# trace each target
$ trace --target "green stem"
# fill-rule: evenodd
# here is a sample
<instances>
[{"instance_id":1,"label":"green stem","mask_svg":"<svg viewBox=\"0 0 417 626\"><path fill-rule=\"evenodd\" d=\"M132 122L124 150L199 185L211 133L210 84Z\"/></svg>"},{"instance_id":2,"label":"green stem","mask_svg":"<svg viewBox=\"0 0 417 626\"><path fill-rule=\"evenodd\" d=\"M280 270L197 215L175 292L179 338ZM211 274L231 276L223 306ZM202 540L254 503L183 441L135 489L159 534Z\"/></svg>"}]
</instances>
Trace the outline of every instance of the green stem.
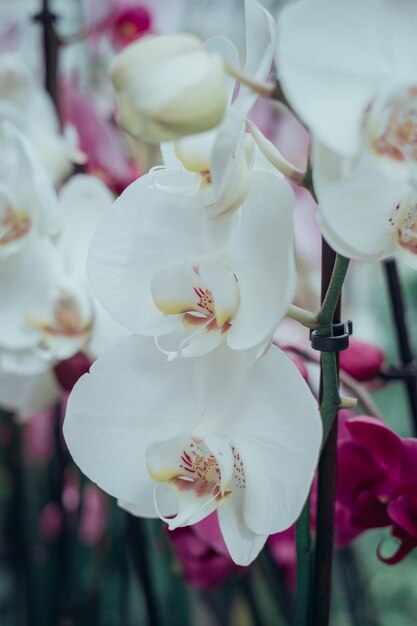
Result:
<instances>
[{"instance_id":1,"label":"green stem","mask_svg":"<svg viewBox=\"0 0 417 626\"><path fill-rule=\"evenodd\" d=\"M286 316L297 321L308 328L318 328L317 316L311 312L307 310L297 306L291 305L287 312Z\"/></svg>"},{"instance_id":2,"label":"green stem","mask_svg":"<svg viewBox=\"0 0 417 626\"><path fill-rule=\"evenodd\" d=\"M332 352L324 352L321 357L322 377L322 401L320 406L320 410L323 427L323 435L322 448L324 446L333 423L338 413L340 406L339 384L337 360L337 354Z\"/></svg>"},{"instance_id":3,"label":"green stem","mask_svg":"<svg viewBox=\"0 0 417 626\"><path fill-rule=\"evenodd\" d=\"M337 254L329 286L317 316L317 319L320 326L324 327L322 334L328 337L331 333L331 325L346 275L349 264L349 259Z\"/></svg>"},{"instance_id":4,"label":"green stem","mask_svg":"<svg viewBox=\"0 0 417 626\"><path fill-rule=\"evenodd\" d=\"M311 625L312 603L313 573L310 528L310 502L308 498L296 526L297 562L296 626L307 626ZM324 352L321 355L321 397L320 410L323 426L323 448L326 443L339 409L340 405L338 370L338 358L336 353ZM319 334L329 337L332 333L332 324L339 301L349 262L347 258L337 254L327 289L323 298L322 305L315 319Z\"/></svg>"}]
</instances>

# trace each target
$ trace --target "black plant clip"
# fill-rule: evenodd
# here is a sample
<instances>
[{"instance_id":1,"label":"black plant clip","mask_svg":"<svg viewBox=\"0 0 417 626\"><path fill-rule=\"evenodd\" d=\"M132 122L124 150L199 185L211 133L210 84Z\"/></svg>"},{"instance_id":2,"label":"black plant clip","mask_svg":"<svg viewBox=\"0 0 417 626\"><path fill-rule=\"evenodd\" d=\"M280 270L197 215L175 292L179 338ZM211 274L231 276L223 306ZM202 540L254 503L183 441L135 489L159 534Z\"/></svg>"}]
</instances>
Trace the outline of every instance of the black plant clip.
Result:
<instances>
[{"instance_id":1,"label":"black plant clip","mask_svg":"<svg viewBox=\"0 0 417 626\"><path fill-rule=\"evenodd\" d=\"M332 336L326 336L320 335L318 330L310 329L310 339L313 349L323 352L339 352L345 350L349 347L349 337L353 331L353 325L351 320L335 323L332 324Z\"/></svg>"}]
</instances>

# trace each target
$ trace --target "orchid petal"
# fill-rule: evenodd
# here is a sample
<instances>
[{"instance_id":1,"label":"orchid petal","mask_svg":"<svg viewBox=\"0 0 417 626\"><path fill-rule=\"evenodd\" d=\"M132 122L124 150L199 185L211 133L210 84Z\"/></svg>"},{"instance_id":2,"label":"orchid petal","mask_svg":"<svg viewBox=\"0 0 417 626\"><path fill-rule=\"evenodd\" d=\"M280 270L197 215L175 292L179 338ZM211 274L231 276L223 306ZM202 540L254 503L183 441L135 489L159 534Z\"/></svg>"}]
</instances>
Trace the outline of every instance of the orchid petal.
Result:
<instances>
[{"instance_id":1,"label":"orchid petal","mask_svg":"<svg viewBox=\"0 0 417 626\"><path fill-rule=\"evenodd\" d=\"M175 330L158 338L156 342L157 347L167 356L169 361L181 357L199 357L215 349L223 340L223 331L215 327L215 323L212 318L207 319L188 316Z\"/></svg>"},{"instance_id":2,"label":"orchid petal","mask_svg":"<svg viewBox=\"0 0 417 626\"><path fill-rule=\"evenodd\" d=\"M293 230L292 215L293 195L290 188L281 176L265 171L254 171L251 178L251 190L243 207L239 232L231 248L232 266L237 278L240 291L240 306L227 337L230 348L241 350L251 348L267 339L273 332L278 323L286 313L293 297L295 286L295 270L293 252Z\"/></svg>"},{"instance_id":3,"label":"orchid petal","mask_svg":"<svg viewBox=\"0 0 417 626\"><path fill-rule=\"evenodd\" d=\"M277 56L278 74L289 102L318 139L334 151L347 155L353 155L359 147L362 117L378 86L392 79L397 73L390 65L386 51L387 44L392 38L392 31L382 32L384 10L382 0L370 0L364 4L357 2L353 5L331 0L320 0L313 2L303 0L291 4L282 12L279 24Z\"/></svg>"},{"instance_id":4,"label":"orchid petal","mask_svg":"<svg viewBox=\"0 0 417 626\"><path fill-rule=\"evenodd\" d=\"M314 147L314 182L319 201L317 220L324 237L333 248L342 255L359 260L381 259L393 254L395 250L393 238L394 232L392 217L406 190L404 184L385 178L369 155L365 155L353 165L344 158L338 156L317 143ZM344 168L352 168L348 175L344 176Z\"/></svg>"},{"instance_id":5,"label":"orchid petal","mask_svg":"<svg viewBox=\"0 0 417 626\"><path fill-rule=\"evenodd\" d=\"M63 229L59 239L59 247L63 254L64 263L68 271L75 274L81 278L86 278L86 267L87 255L90 243L98 223L103 216L111 210L113 197L106 185L100 180L93 176L79 174L71 178L71 180L62 187L60 194L60 206L62 214Z\"/></svg>"},{"instance_id":6,"label":"orchid petal","mask_svg":"<svg viewBox=\"0 0 417 626\"><path fill-rule=\"evenodd\" d=\"M153 482L146 468L145 457L146 449L161 438L173 437L195 425L197 410L188 391L192 365L188 359L179 360L174 366L167 363L155 348L151 339L133 335L123 339L95 362L90 371L78 381L69 399L64 426L64 434L71 453L83 472L112 495L142 507L143 515L156 516L153 506Z\"/></svg>"},{"instance_id":7,"label":"orchid petal","mask_svg":"<svg viewBox=\"0 0 417 626\"><path fill-rule=\"evenodd\" d=\"M257 556L263 547L267 539L268 535L255 534L247 527L242 515L242 511L244 496L243 491L235 491L227 503L218 509L218 515L219 523L222 535L229 553L234 562L240 565L245 566L251 563Z\"/></svg>"},{"instance_id":8,"label":"orchid petal","mask_svg":"<svg viewBox=\"0 0 417 626\"><path fill-rule=\"evenodd\" d=\"M0 376L0 403L4 409L16 411L19 422L25 422L36 413L55 404L59 397L60 391L59 387L52 373L48 370L35 375L21 375L5 374Z\"/></svg>"},{"instance_id":9,"label":"orchid petal","mask_svg":"<svg viewBox=\"0 0 417 626\"><path fill-rule=\"evenodd\" d=\"M219 347L204 356L200 357L195 363L192 384L192 388L196 403L202 415L208 418L216 418L221 417L230 411L238 399L241 387L247 376L247 366L240 352L231 350L224 341Z\"/></svg>"},{"instance_id":10,"label":"orchid petal","mask_svg":"<svg viewBox=\"0 0 417 626\"><path fill-rule=\"evenodd\" d=\"M233 66L239 66L239 54L235 46L228 38L221 36L214 36L204 42L204 48L211 53L216 53L220 55L224 61ZM226 87L228 95L228 101L231 102L236 83L235 79L231 76L227 74L226 81Z\"/></svg>"},{"instance_id":11,"label":"orchid petal","mask_svg":"<svg viewBox=\"0 0 417 626\"><path fill-rule=\"evenodd\" d=\"M149 179L153 187L163 192L169 193L175 196L185 197L192 197L198 193L200 186L198 178L192 172L188 172L180 168L179 161L172 167L154 166L149 172Z\"/></svg>"},{"instance_id":12,"label":"orchid petal","mask_svg":"<svg viewBox=\"0 0 417 626\"><path fill-rule=\"evenodd\" d=\"M254 533L267 534L283 531L298 518L310 488L319 455L322 433L322 426L316 400L295 365L279 350L273 346L248 372L247 384L241 386L241 393L232 413L223 422L223 434L230 437L242 460L245 479L245 490L243 514L246 525Z\"/></svg>"},{"instance_id":13,"label":"orchid petal","mask_svg":"<svg viewBox=\"0 0 417 626\"><path fill-rule=\"evenodd\" d=\"M0 346L14 350L34 347L39 339L39 331L28 324L27 317L32 314L48 300L57 280L60 276L60 260L56 250L48 240L41 240L32 236L19 254L4 260L0 265L0 292L7 295L4 301L8 305L0 307ZM32 270L36 266L36 273Z\"/></svg>"},{"instance_id":14,"label":"orchid petal","mask_svg":"<svg viewBox=\"0 0 417 626\"><path fill-rule=\"evenodd\" d=\"M175 317L166 316L159 311L153 301L150 287L152 279L157 272L183 258L186 250L189 259L197 257L201 252L201 243L204 233L204 217L201 206L196 198L174 197L149 186L149 178L145 175L128 187L116 201L111 212L99 225L90 248L87 271L93 291L101 303L116 320L131 331L151 335L170 332L179 324Z\"/></svg>"},{"instance_id":15,"label":"orchid petal","mask_svg":"<svg viewBox=\"0 0 417 626\"><path fill-rule=\"evenodd\" d=\"M209 218L213 221L217 221L229 216L238 209L244 202L250 190L250 176L247 155L245 148L245 139L249 139L253 143L249 136L243 136L239 147L232 158L233 162L233 166L227 178L227 184L219 196L214 185L202 190L205 192L205 205ZM249 159L251 150L249 146Z\"/></svg>"},{"instance_id":16,"label":"orchid petal","mask_svg":"<svg viewBox=\"0 0 417 626\"><path fill-rule=\"evenodd\" d=\"M246 50L245 73L260 81L265 81L271 68L275 46L276 30L275 24L272 17L269 13L260 3L253 0L245 0L245 7L246 35ZM237 98L233 104L233 108L240 117L244 119L248 114L257 98L257 94L246 86L241 84Z\"/></svg>"},{"instance_id":17,"label":"orchid petal","mask_svg":"<svg viewBox=\"0 0 417 626\"><path fill-rule=\"evenodd\" d=\"M210 161L210 172L217 199L224 193L230 177L233 171L235 160L235 156L239 148L239 144L244 130L244 117L238 115L232 107L228 112L218 128L216 138L214 143Z\"/></svg>"},{"instance_id":18,"label":"orchid petal","mask_svg":"<svg viewBox=\"0 0 417 626\"><path fill-rule=\"evenodd\" d=\"M184 261L160 270L154 277L151 283L152 296L155 304L161 312L167 315L174 315L192 311L205 312L198 305L200 297L199 293L204 292L205 286L204 282L190 265Z\"/></svg>"}]
</instances>

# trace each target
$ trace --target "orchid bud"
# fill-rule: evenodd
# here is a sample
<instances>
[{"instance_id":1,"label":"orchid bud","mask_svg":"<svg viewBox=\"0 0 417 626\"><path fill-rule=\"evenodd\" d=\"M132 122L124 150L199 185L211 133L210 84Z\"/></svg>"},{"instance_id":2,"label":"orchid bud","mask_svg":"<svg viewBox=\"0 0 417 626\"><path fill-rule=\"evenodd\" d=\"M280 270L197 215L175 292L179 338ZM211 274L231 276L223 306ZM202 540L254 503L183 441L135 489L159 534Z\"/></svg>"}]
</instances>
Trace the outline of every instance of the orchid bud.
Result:
<instances>
[{"instance_id":1,"label":"orchid bud","mask_svg":"<svg viewBox=\"0 0 417 626\"><path fill-rule=\"evenodd\" d=\"M223 118L226 108L225 73L221 56L207 52L198 39L190 35L170 35L168 36L148 36L128 46L116 57L111 73L113 84L117 94L118 105L117 122L127 132L133 136L152 143L176 139L183 136L202 132L217 126Z\"/></svg>"}]
</instances>

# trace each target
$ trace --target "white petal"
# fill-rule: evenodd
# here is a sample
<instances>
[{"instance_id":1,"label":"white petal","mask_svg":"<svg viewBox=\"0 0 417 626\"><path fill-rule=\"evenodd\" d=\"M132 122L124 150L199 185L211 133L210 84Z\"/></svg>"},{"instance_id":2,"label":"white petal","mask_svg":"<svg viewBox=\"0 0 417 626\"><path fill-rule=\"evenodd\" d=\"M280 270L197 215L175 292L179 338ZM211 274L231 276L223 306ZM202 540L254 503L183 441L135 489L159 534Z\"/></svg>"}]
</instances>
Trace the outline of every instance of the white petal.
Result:
<instances>
[{"instance_id":1,"label":"white petal","mask_svg":"<svg viewBox=\"0 0 417 626\"><path fill-rule=\"evenodd\" d=\"M56 232L59 223L58 204L55 191L47 173L33 147L21 131L8 121L0 122L0 143L2 154L0 154L0 178L2 182L12 188L17 198L19 209L36 216L37 228L40 234L51 234Z\"/></svg>"},{"instance_id":2,"label":"white petal","mask_svg":"<svg viewBox=\"0 0 417 626\"><path fill-rule=\"evenodd\" d=\"M225 341L215 350L206 355L199 358L195 363L193 378L193 391L197 405L204 416L208 418L217 418L227 413L237 400L240 393L241 385L248 375L247 366L241 353L230 349Z\"/></svg>"},{"instance_id":3,"label":"white petal","mask_svg":"<svg viewBox=\"0 0 417 626\"><path fill-rule=\"evenodd\" d=\"M52 373L49 370L40 374L23 376L15 375L0 375L0 403L3 408L16 411L20 422L24 422L36 413L48 407L50 407L58 400L60 391L57 383Z\"/></svg>"},{"instance_id":4,"label":"white petal","mask_svg":"<svg viewBox=\"0 0 417 626\"><path fill-rule=\"evenodd\" d=\"M179 357L199 357L206 354L215 349L218 345L222 343L224 336L222 331L217 328L213 319L195 318L188 316L187 321L183 320L183 323L178 325L177 329L158 338L157 343L158 348L167 356L170 361Z\"/></svg>"},{"instance_id":5,"label":"white petal","mask_svg":"<svg viewBox=\"0 0 417 626\"><path fill-rule=\"evenodd\" d=\"M401 36L385 30L383 3L379 0L370 0L365 3L355 0L349 3L330 0L303 1L293 3L284 9L279 23L277 57L278 74L288 100L302 119L319 139L333 150L348 155L354 154L359 146L362 116L375 91L382 85L395 77L386 50L390 41ZM391 7L393 13L397 10L397 3Z\"/></svg>"},{"instance_id":6,"label":"white petal","mask_svg":"<svg viewBox=\"0 0 417 626\"><path fill-rule=\"evenodd\" d=\"M99 225L91 245L87 269L93 291L107 311L120 323L132 331L150 335L168 332L177 326L177 321L161 313L154 304L150 286L154 275L160 270L187 257L191 259L199 255L204 232L204 218L201 206L197 198L175 197L150 187L149 178L145 175L127 188L114 204L109 214Z\"/></svg>"},{"instance_id":7,"label":"white petal","mask_svg":"<svg viewBox=\"0 0 417 626\"><path fill-rule=\"evenodd\" d=\"M222 58L224 60L231 65L237 67L239 64L239 54L235 46L228 38L221 36L214 36L204 42L204 48L210 52L219 54ZM231 75L226 75L226 85L229 103L231 101L236 84L235 80Z\"/></svg>"},{"instance_id":8,"label":"white petal","mask_svg":"<svg viewBox=\"0 0 417 626\"><path fill-rule=\"evenodd\" d=\"M295 366L283 353L273 346L251 369L246 384L242 386L238 402L223 422L224 434L229 436L242 460L246 484L243 516L249 529L260 534L268 534L285 530L297 519L310 489L320 450L322 431L321 421L316 401L306 383Z\"/></svg>"},{"instance_id":9,"label":"white petal","mask_svg":"<svg viewBox=\"0 0 417 626\"><path fill-rule=\"evenodd\" d=\"M149 172L149 177L152 187L175 196L184 197L190 197L194 196L198 193L200 186L200 182L199 177L196 177L194 173L183 170L181 164L175 155L177 161L174 167L154 166Z\"/></svg>"},{"instance_id":10,"label":"white petal","mask_svg":"<svg viewBox=\"0 0 417 626\"><path fill-rule=\"evenodd\" d=\"M167 487L163 494L158 495L158 511L164 516L172 515L176 513L177 509L177 503L174 495L170 489ZM145 506L140 504L127 502L119 499L118 502L118 506L135 516L140 517L148 517L153 518L157 516L155 508L154 506L151 510L146 502Z\"/></svg>"},{"instance_id":11,"label":"white petal","mask_svg":"<svg viewBox=\"0 0 417 626\"><path fill-rule=\"evenodd\" d=\"M190 394L190 379L192 371L192 363L185 359L169 365L155 348L152 339L132 335L125 338L96 361L89 372L78 381L69 399L64 426L64 435L73 458L87 476L112 495L142 507L143 515L153 516L153 482L146 467L145 454L148 447L155 442L174 436L186 429L191 429L201 418Z\"/></svg>"},{"instance_id":12,"label":"white petal","mask_svg":"<svg viewBox=\"0 0 417 626\"><path fill-rule=\"evenodd\" d=\"M251 348L267 339L271 334L288 309L294 294L296 277L294 264L292 211L293 197L292 191L280 175L264 171L252 172L250 193L241 210L242 214L240 228L236 235L231 251L233 271L236 275L240 292L240 306L226 340L231 348L241 350Z\"/></svg>"},{"instance_id":13,"label":"white petal","mask_svg":"<svg viewBox=\"0 0 417 626\"><path fill-rule=\"evenodd\" d=\"M252 0L245 0L245 7L246 37L246 51L245 72L259 81L264 81L268 76L272 63L275 46L276 30L274 21L269 13L259 2ZM238 96L233 104L233 108L242 118L246 117L257 98L257 94L242 84L239 90Z\"/></svg>"},{"instance_id":14,"label":"white petal","mask_svg":"<svg viewBox=\"0 0 417 626\"><path fill-rule=\"evenodd\" d=\"M184 262L180 262L160 270L154 277L151 283L152 296L155 304L161 312L167 315L175 315L193 310L202 312L198 306L199 299L198 291L204 292L205 286L204 282L188 263Z\"/></svg>"},{"instance_id":15,"label":"white petal","mask_svg":"<svg viewBox=\"0 0 417 626\"><path fill-rule=\"evenodd\" d=\"M243 517L243 500L244 492L239 490L234 492L229 500L223 506L218 509L218 516L221 532L227 548L232 559L236 564L244 566L248 565L256 558L266 542L268 535L255 534L247 527Z\"/></svg>"},{"instance_id":16,"label":"white petal","mask_svg":"<svg viewBox=\"0 0 417 626\"><path fill-rule=\"evenodd\" d=\"M28 317L48 300L57 280L61 276L60 261L56 250L49 240L40 240L35 236L31 236L19 254L3 261L0 265L0 293L6 294L3 300L3 305L0 309L0 346L12 349L22 349L35 346L39 338L39 331L28 324Z\"/></svg>"},{"instance_id":17,"label":"white petal","mask_svg":"<svg viewBox=\"0 0 417 626\"><path fill-rule=\"evenodd\" d=\"M218 199L225 190L233 171L235 163L235 156L239 148L239 143L242 137L244 130L244 116L237 112L231 108L218 128L216 138L213 147L210 163L210 169L213 185L216 192L216 196Z\"/></svg>"},{"instance_id":18,"label":"white petal","mask_svg":"<svg viewBox=\"0 0 417 626\"><path fill-rule=\"evenodd\" d=\"M26 349L1 349L0 354L0 371L11 375L15 375L19 377L43 375L50 367L50 363L51 359L44 357L41 351L37 347L32 346Z\"/></svg>"},{"instance_id":19,"label":"white petal","mask_svg":"<svg viewBox=\"0 0 417 626\"><path fill-rule=\"evenodd\" d=\"M94 296L92 297L94 310L93 319L93 326L90 338L88 344L88 351L93 361L123 337L129 333L126 328L117 323L106 311Z\"/></svg>"},{"instance_id":20,"label":"white petal","mask_svg":"<svg viewBox=\"0 0 417 626\"><path fill-rule=\"evenodd\" d=\"M250 137L243 135L242 140L232 158L232 167L228 176L224 189L219 196L216 189L213 184L202 190L204 194L205 198L204 202L208 216L213 221L219 221L229 216L238 209L242 205L246 198L250 189L250 177L249 166L245 149L245 139L249 139L253 143Z\"/></svg>"},{"instance_id":21,"label":"white petal","mask_svg":"<svg viewBox=\"0 0 417 626\"><path fill-rule=\"evenodd\" d=\"M313 153L315 189L319 200L319 207L317 218L323 236L336 251L348 257L360 260L379 260L394 253L393 224L390 220L395 213L395 208L407 192L407 188L403 183L386 179L371 156L365 155L353 165L345 158L338 156L321 145L315 144ZM345 175L344 168L348 170Z\"/></svg>"},{"instance_id":22,"label":"white petal","mask_svg":"<svg viewBox=\"0 0 417 626\"><path fill-rule=\"evenodd\" d=\"M71 180L62 187L59 198L62 215L63 228L59 240L59 247L62 251L64 262L69 272L86 277L86 264L88 249L95 230L101 218L112 209L113 196L104 183L96 177L79 174L71 178Z\"/></svg>"}]
</instances>

